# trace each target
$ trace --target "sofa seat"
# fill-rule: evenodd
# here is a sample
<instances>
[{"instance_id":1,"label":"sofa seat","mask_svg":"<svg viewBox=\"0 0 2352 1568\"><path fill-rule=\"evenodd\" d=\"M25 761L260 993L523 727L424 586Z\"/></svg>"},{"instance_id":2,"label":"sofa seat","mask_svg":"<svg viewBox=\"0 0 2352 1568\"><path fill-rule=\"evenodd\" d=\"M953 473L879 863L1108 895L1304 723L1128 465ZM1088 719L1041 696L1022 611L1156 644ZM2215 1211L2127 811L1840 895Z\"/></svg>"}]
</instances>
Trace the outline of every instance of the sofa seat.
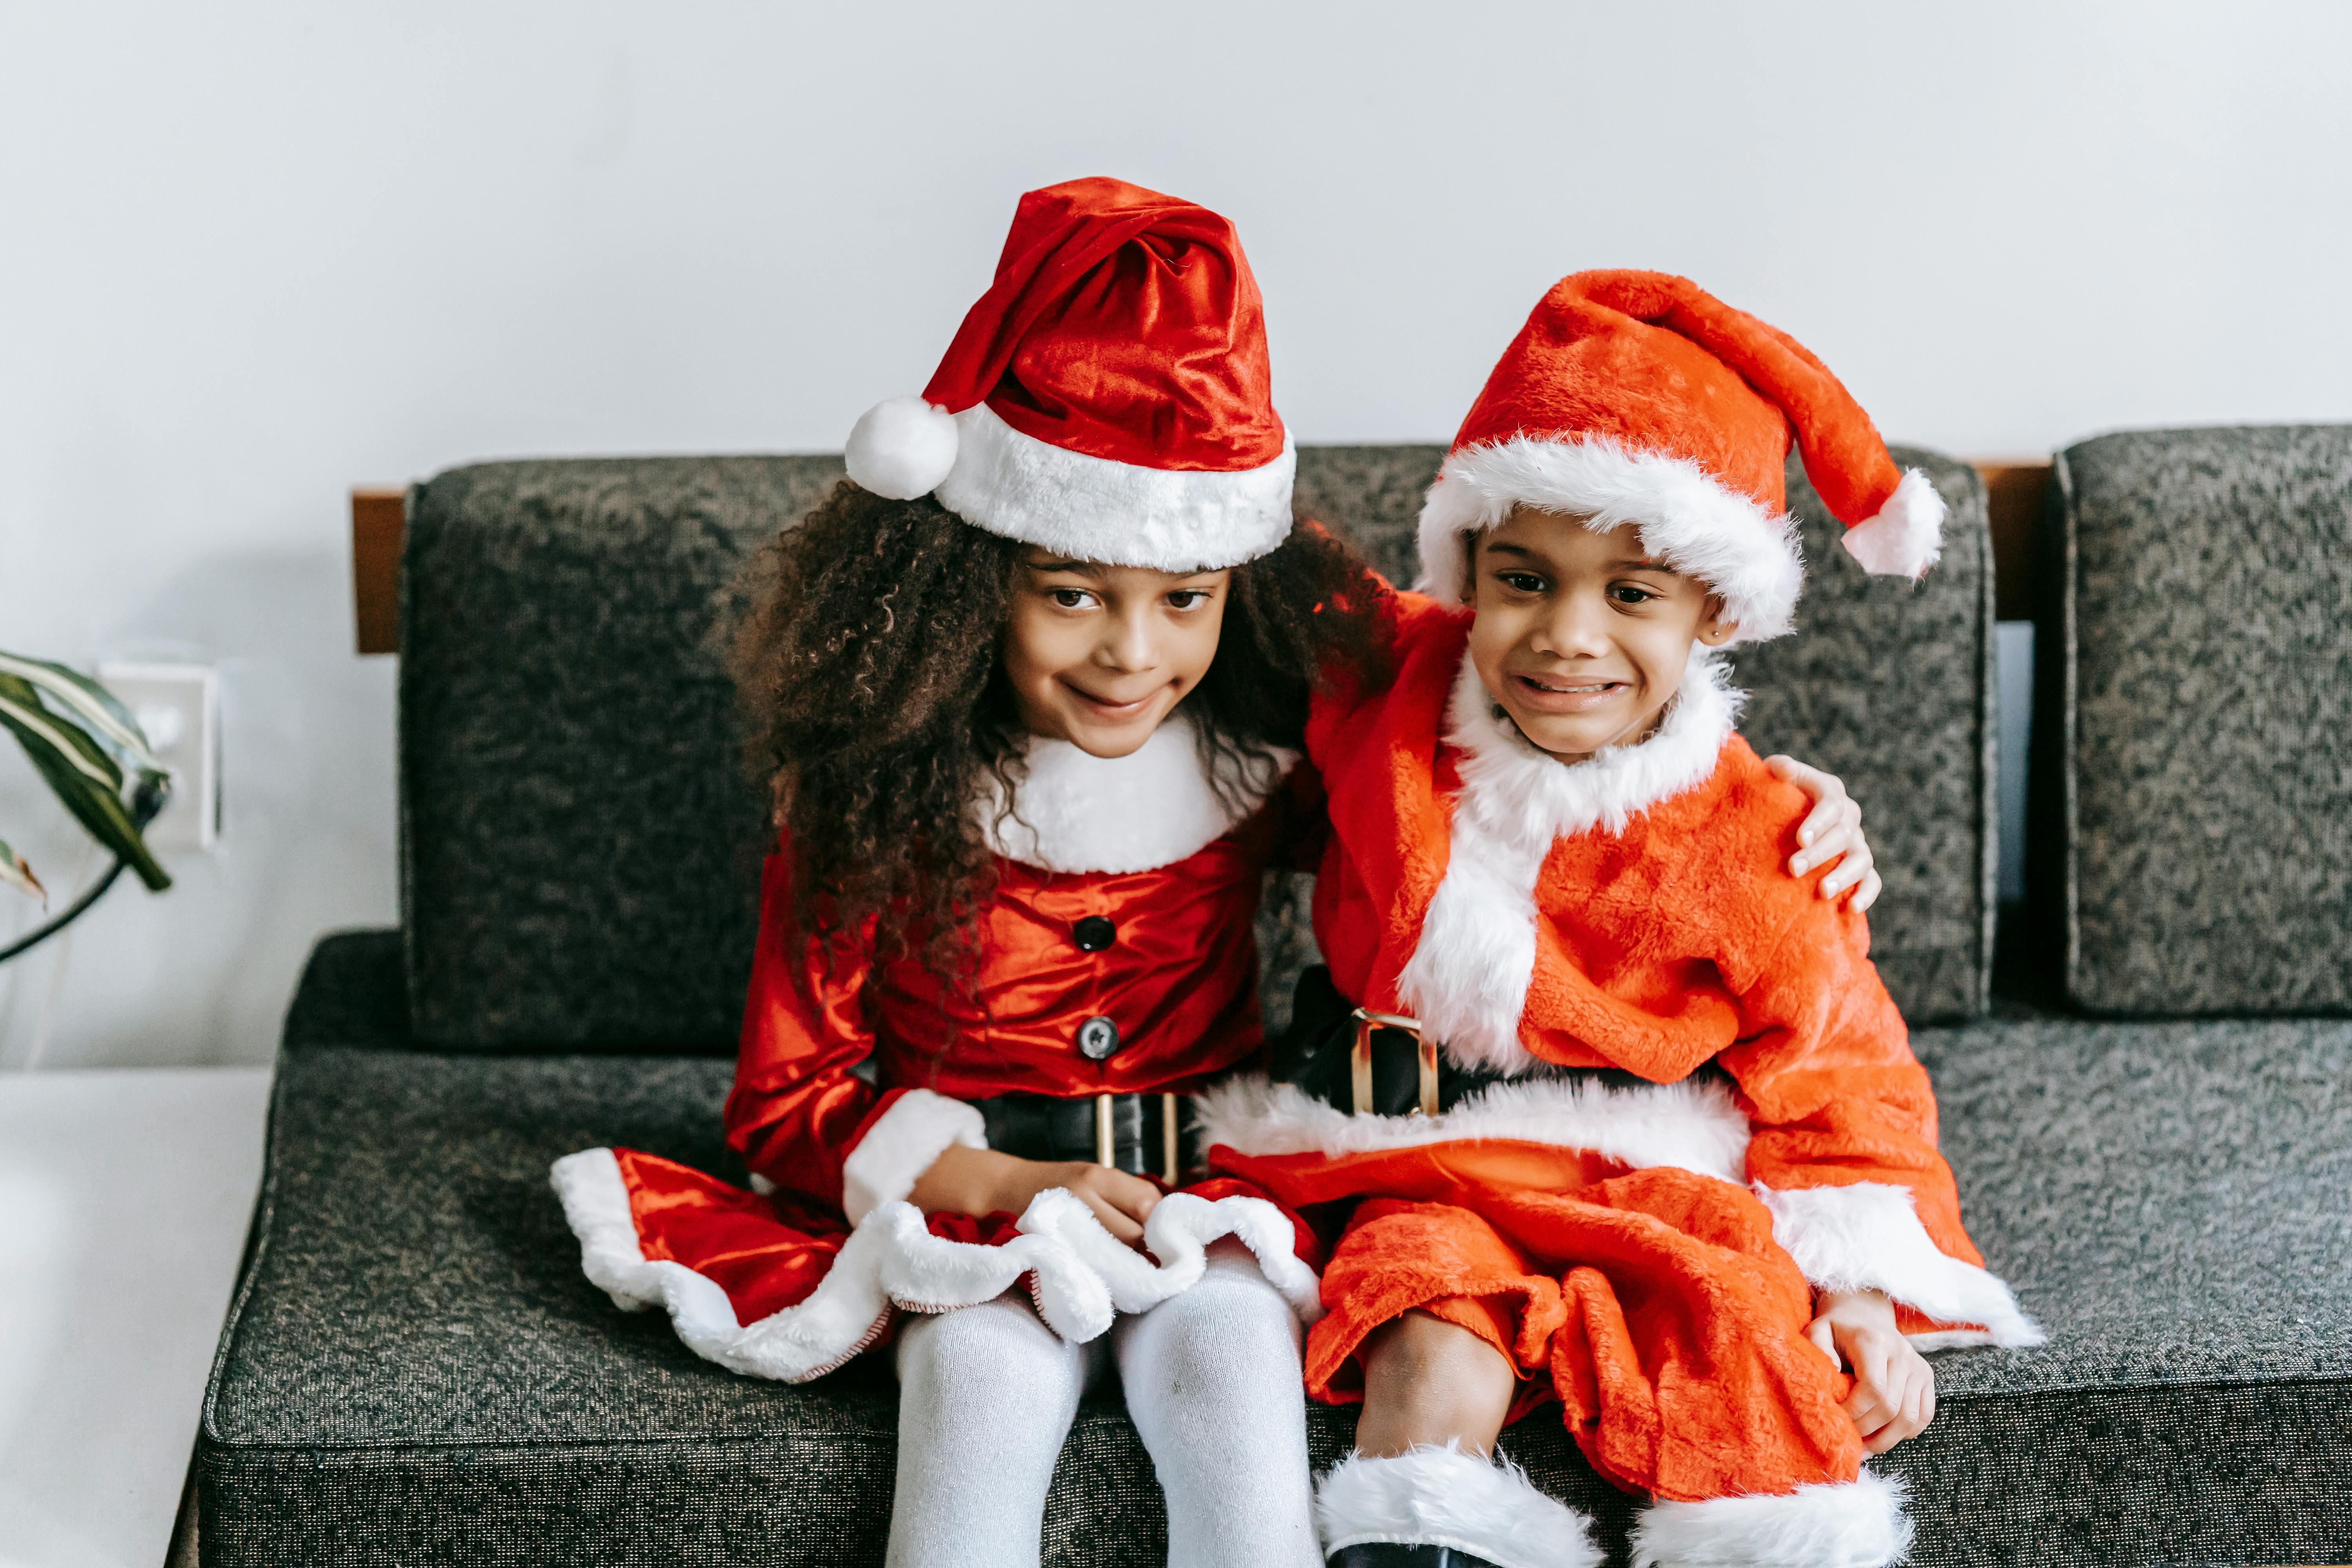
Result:
<instances>
[{"instance_id":1,"label":"sofa seat","mask_svg":"<svg viewBox=\"0 0 2352 1568\"><path fill-rule=\"evenodd\" d=\"M694 1358L658 1314L622 1314L585 1281L545 1174L552 1158L594 1143L628 1143L740 1176L717 1131L730 1064L711 1058L436 1054L408 1042L397 932L362 932L322 942L296 997L278 1068L262 1205L204 1412L198 1466L202 1554L206 1564L472 1563L853 1564L882 1561L893 1466L895 1392L879 1357L803 1388L741 1379ZM1942 1353L1938 1420L1888 1462L1913 1484L1920 1564L2343 1563L2352 1547L2352 1020L2104 1024L2023 1015L1920 1033L1973 1235L2053 1337L2046 1350ZM1045 1563L1072 1568L1162 1563L1165 1523L1148 1459L1113 1394L1087 1403L1063 1456L1047 1516ZM1555 1421L1539 1416L1507 1436L1507 1451L1545 1486L1599 1514L1620 1563L1629 1506L1588 1473ZM1318 1466L1345 1451L1352 1417L1318 1407L1310 1431Z\"/></svg>"}]
</instances>

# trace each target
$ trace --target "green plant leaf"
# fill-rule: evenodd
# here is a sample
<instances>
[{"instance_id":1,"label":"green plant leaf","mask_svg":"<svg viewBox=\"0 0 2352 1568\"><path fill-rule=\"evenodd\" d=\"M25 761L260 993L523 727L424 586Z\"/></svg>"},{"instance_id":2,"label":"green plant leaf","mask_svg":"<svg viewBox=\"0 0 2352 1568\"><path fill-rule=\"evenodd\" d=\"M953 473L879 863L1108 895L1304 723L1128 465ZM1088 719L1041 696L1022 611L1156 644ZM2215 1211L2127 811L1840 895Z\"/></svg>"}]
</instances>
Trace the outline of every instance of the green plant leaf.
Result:
<instances>
[{"instance_id":1,"label":"green plant leaf","mask_svg":"<svg viewBox=\"0 0 2352 1568\"><path fill-rule=\"evenodd\" d=\"M47 893L27 862L4 840L0 840L0 882L18 889L40 900L45 911L47 906Z\"/></svg>"},{"instance_id":2,"label":"green plant leaf","mask_svg":"<svg viewBox=\"0 0 2352 1568\"><path fill-rule=\"evenodd\" d=\"M164 771L142 730L127 708L101 685L60 664L31 658L0 650L0 674L10 675L45 690L79 715L82 721L143 770L158 773Z\"/></svg>"},{"instance_id":3,"label":"green plant leaf","mask_svg":"<svg viewBox=\"0 0 2352 1568\"><path fill-rule=\"evenodd\" d=\"M94 743L76 727L53 715L38 716L28 725L19 705L0 694L0 724L12 731L62 804L100 844L128 864L152 891L170 887L171 878L155 860L120 795L120 771L114 769L115 784L106 784L103 773L93 776L88 759L73 751L69 736L79 739L82 746L94 749Z\"/></svg>"},{"instance_id":4,"label":"green plant leaf","mask_svg":"<svg viewBox=\"0 0 2352 1568\"><path fill-rule=\"evenodd\" d=\"M20 736L34 734L68 760L75 769L109 791L120 793L123 778L120 765L72 720L47 710L35 700L26 700L30 689L23 682L0 676L0 714Z\"/></svg>"}]
</instances>

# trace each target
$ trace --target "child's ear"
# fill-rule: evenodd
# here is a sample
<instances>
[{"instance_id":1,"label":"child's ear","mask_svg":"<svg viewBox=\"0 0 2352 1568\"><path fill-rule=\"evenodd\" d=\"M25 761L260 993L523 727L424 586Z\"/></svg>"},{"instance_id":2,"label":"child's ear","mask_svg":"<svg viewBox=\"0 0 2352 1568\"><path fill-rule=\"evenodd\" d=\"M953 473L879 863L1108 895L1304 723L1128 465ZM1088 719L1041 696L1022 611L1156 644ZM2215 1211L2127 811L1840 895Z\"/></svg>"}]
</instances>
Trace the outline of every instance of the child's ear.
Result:
<instances>
[{"instance_id":1,"label":"child's ear","mask_svg":"<svg viewBox=\"0 0 2352 1568\"><path fill-rule=\"evenodd\" d=\"M1725 618L1726 603L1720 595L1709 595L1706 602L1705 615L1697 629L1698 638L1709 647L1721 647L1738 631L1738 623Z\"/></svg>"}]
</instances>

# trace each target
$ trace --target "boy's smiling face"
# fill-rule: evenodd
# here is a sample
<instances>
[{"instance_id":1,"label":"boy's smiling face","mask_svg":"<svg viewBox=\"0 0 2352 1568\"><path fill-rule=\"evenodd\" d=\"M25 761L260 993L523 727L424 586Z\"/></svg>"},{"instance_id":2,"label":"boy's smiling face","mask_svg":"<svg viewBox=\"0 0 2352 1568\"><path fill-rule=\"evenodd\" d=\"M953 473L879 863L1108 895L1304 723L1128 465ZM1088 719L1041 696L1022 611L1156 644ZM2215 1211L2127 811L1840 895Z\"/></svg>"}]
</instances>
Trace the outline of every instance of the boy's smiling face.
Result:
<instances>
[{"instance_id":1,"label":"boy's smiling face","mask_svg":"<svg viewBox=\"0 0 2352 1568\"><path fill-rule=\"evenodd\" d=\"M1532 744L1569 763L1610 746L1645 739L1680 685L1694 640L1719 647L1737 628L1722 617L1722 603L1702 584L1646 557L1633 524L1599 533L1571 516L1521 507L1473 541L1470 656L1485 689Z\"/></svg>"}]
</instances>

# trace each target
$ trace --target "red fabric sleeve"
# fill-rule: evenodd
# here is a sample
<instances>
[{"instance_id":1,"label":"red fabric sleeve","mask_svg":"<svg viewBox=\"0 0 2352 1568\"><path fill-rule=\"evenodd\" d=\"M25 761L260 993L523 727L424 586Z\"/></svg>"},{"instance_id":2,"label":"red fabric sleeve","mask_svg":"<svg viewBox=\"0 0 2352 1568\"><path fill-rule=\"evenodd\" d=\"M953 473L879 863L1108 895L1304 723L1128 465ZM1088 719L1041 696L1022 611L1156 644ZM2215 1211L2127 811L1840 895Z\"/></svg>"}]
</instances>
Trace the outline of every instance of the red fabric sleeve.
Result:
<instances>
[{"instance_id":1,"label":"red fabric sleeve","mask_svg":"<svg viewBox=\"0 0 2352 1568\"><path fill-rule=\"evenodd\" d=\"M781 1187L838 1210L843 1205L843 1164L868 1128L906 1091L879 1089L853 1070L873 1052L875 1039L864 995L873 967L869 928L821 939L798 935L793 919L790 847L781 845L763 868L761 921L749 988L735 1081L724 1109L724 1134L752 1171Z\"/></svg>"}]
</instances>

